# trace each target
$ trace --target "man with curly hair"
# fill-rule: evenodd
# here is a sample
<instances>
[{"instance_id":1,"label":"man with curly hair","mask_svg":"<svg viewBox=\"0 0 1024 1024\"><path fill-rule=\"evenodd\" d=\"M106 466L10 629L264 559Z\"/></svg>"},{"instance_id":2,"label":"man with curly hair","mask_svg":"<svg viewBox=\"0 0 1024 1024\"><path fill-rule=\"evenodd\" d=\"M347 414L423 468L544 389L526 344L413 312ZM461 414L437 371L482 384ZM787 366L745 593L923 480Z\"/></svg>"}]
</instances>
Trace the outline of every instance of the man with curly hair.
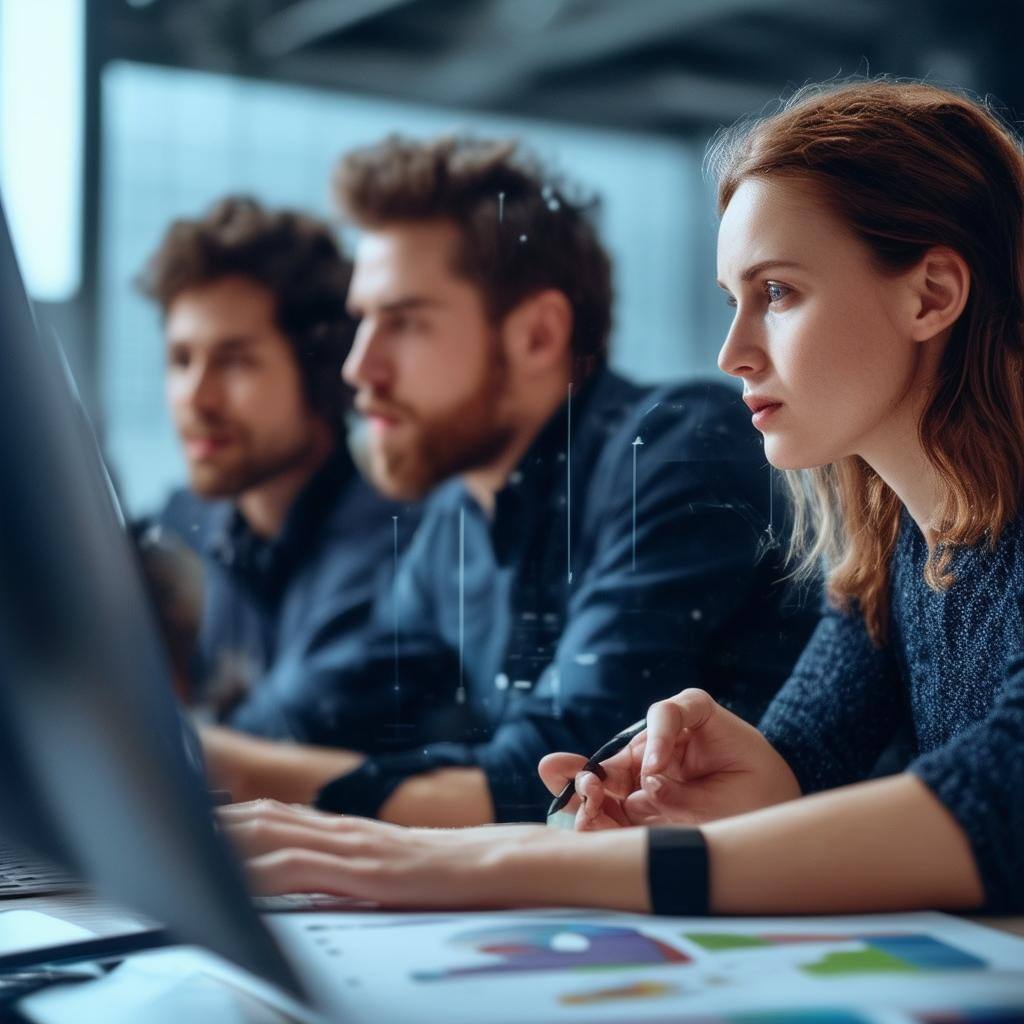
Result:
<instances>
[{"instance_id":1,"label":"man with curly hair","mask_svg":"<svg viewBox=\"0 0 1024 1024\"><path fill-rule=\"evenodd\" d=\"M336 707L338 667L346 647L365 623L378 580L391 569L398 525L402 547L415 518L413 510L380 497L358 474L346 442L346 419L352 396L339 377L356 328L344 306L351 270L327 225L298 212L268 209L249 197L228 197L200 217L174 221L140 276L138 285L161 309L166 346L166 395L188 469L189 487L174 494L159 520L203 556L206 600L192 665L193 700L212 707L218 720L234 729L208 728L203 739L212 764L228 756L239 730L267 738L331 744L359 739L361 746L375 748L374 708ZM267 743L267 770L280 779L288 770L286 745Z\"/></svg>"}]
</instances>

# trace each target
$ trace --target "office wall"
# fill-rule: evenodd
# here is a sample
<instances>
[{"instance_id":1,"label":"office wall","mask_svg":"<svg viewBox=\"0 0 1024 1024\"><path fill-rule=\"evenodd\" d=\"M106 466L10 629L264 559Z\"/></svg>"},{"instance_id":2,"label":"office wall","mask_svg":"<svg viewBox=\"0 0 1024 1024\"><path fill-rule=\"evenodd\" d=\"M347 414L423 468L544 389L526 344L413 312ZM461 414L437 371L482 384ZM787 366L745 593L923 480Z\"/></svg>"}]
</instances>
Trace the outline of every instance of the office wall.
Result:
<instances>
[{"instance_id":1,"label":"office wall","mask_svg":"<svg viewBox=\"0 0 1024 1024\"><path fill-rule=\"evenodd\" d=\"M137 514L155 506L184 475L162 395L163 356L157 312L133 292L131 281L173 217L196 214L225 192L247 191L272 204L293 205L329 215L327 180L339 153L395 130L421 136L462 128L480 133L521 136L558 168L602 195L601 231L616 263L617 308L613 347L613 364L640 380L665 380L714 371L714 358L728 317L714 286L714 217L700 172L701 148L665 139L449 111L363 97L129 63L115 63L105 70L102 86L101 264L99 270L100 352L99 378L106 448L130 509Z\"/></svg>"}]
</instances>

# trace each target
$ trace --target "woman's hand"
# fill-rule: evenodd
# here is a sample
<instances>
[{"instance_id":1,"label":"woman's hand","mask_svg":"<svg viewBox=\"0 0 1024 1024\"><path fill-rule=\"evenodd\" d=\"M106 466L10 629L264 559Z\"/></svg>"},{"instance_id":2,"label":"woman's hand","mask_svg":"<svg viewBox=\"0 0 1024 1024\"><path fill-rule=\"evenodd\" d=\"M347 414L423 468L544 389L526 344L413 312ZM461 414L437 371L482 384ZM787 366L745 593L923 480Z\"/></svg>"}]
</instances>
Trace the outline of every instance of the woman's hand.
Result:
<instances>
[{"instance_id":1,"label":"woman's hand","mask_svg":"<svg viewBox=\"0 0 1024 1024\"><path fill-rule=\"evenodd\" d=\"M621 751L602 764L604 778L581 770L587 759L566 752L549 755L540 762L540 775L551 792L557 794L575 773L577 795L566 810L575 811L577 831L661 824L695 825L800 797L800 787L785 761L755 728L719 705L703 690L690 689L652 706L647 715L648 728Z\"/></svg>"},{"instance_id":2,"label":"woman's hand","mask_svg":"<svg viewBox=\"0 0 1024 1024\"><path fill-rule=\"evenodd\" d=\"M352 897L390 907L415 908L472 908L553 905L606 906L615 909L642 911L649 907L646 886L646 838L642 832L601 836L579 836L534 825L485 827L449 830L407 828L359 818L322 813L309 808L264 800L222 808L218 813L223 831L241 853L253 888L261 894L320 893Z\"/></svg>"}]
</instances>

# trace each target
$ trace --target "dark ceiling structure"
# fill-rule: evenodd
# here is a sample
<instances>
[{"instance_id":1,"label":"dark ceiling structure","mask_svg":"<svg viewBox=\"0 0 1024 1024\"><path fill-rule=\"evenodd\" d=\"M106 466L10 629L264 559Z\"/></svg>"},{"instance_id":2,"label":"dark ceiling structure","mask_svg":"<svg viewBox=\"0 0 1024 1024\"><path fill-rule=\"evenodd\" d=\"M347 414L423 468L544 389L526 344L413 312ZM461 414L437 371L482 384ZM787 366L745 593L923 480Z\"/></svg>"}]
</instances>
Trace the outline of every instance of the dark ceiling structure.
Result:
<instances>
[{"instance_id":1,"label":"dark ceiling structure","mask_svg":"<svg viewBox=\"0 0 1024 1024\"><path fill-rule=\"evenodd\" d=\"M103 56L233 73L461 108L471 108L673 135L698 135L761 107L785 90L804 82L863 72L929 77L996 94L1003 103L1024 112L1024 84L1019 55L1024 31L1024 3L1019 0L359 0L102 0L97 42Z\"/></svg>"},{"instance_id":2,"label":"dark ceiling structure","mask_svg":"<svg viewBox=\"0 0 1024 1024\"><path fill-rule=\"evenodd\" d=\"M121 59L412 101L455 109L471 109L704 141L718 127L760 109L801 83L868 72L927 78L994 96L1011 115L1024 116L1024 73L1020 60L1024 30L1024 0L87 0L82 288L74 299L47 307L46 313L71 344L90 408L97 409L94 369L97 356L96 274L99 263L99 203L102 72L109 62Z\"/></svg>"}]
</instances>

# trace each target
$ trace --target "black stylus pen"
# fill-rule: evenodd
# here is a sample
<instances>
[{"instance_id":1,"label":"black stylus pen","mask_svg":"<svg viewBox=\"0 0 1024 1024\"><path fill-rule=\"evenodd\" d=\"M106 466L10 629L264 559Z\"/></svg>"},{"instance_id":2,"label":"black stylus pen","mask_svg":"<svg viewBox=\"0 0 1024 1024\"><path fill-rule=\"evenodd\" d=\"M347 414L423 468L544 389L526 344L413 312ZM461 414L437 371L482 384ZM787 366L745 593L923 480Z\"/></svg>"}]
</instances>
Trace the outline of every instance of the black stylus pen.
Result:
<instances>
[{"instance_id":1,"label":"black stylus pen","mask_svg":"<svg viewBox=\"0 0 1024 1024\"><path fill-rule=\"evenodd\" d=\"M588 760L581 770L594 772L601 762L623 749L630 741L647 727L646 719L641 719L616 734L596 751ZM572 779L553 800L549 807L547 814L548 818L562 810L570 801L575 792L575 779Z\"/></svg>"}]
</instances>

